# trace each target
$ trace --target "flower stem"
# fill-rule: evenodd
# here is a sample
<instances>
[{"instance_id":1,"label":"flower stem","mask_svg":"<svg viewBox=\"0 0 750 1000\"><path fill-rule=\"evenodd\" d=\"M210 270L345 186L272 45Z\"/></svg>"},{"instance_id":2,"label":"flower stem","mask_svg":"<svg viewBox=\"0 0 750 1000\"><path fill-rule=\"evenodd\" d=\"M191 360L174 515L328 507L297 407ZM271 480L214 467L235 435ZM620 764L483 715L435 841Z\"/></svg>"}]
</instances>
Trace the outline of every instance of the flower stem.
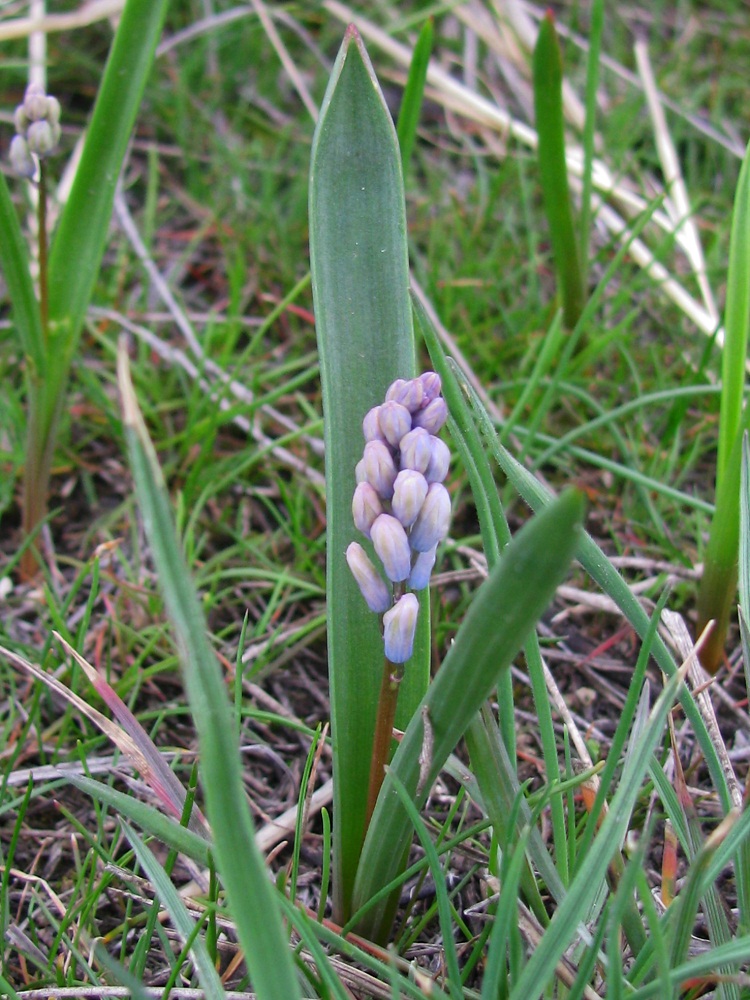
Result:
<instances>
[{"instance_id":1,"label":"flower stem","mask_svg":"<svg viewBox=\"0 0 750 1000\"><path fill-rule=\"evenodd\" d=\"M368 828L384 778L385 768L388 763L399 691L404 672L403 664L395 664L385 657L377 713L369 781L365 831Z\"/></svg>"}]
</instances>

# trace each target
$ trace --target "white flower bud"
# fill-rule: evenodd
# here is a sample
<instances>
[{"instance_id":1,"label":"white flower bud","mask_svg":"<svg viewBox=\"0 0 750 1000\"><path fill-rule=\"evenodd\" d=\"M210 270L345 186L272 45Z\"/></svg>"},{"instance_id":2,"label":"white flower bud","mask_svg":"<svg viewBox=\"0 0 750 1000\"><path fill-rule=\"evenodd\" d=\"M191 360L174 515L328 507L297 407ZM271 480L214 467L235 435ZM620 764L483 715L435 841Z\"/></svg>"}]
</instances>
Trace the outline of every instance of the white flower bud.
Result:
<instances>
[{"instance_id":1,"label":"white flower bud","mask_svg":"<svg viewBox=\"0 0 750 1000\"><path fill-rule=\"evenodd\" d=\"M393 663L404 663L412 656L419 604L418 600L414 594L408 593L401 597L393 607L385 613L383 620L384 632L385 657Z\"/></svg>"},{"instance_id":2,"label":"white flower bud","mask_svg":"<svg viewBox=\"0 0 750 1000\"><path fill-rule=\"evenodd\" d=\"M52 128L46 120L38 120L31 123L27 131L27 142L29 151L41 157L48 155L54 148L56 144L54 133Z\"/></svg>"},{"instance_id":3,"label":"white flower bud","mask_svg":"<svg viewBox=\"0 0 750 1000\"><path fill-rule=\"evenodd\" d=\"M35 163L29 151L27 142L22 135L15 135L11 141L9 152L9 160L14 173L22 177L30 178L34 176L36 169Z\"/></svg>"}]
</instances>

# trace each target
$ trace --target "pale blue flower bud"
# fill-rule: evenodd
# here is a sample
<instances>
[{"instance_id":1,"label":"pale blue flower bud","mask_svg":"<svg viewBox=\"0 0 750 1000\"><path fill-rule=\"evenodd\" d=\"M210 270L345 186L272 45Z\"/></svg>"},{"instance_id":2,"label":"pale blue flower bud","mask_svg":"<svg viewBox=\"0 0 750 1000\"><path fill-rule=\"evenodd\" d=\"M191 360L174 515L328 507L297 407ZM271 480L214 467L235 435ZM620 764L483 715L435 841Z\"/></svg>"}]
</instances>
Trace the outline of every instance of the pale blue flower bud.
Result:
<instances>
[{"instance_id":1,"label":"pale blue flower bud","mask_svg":"<svg viewBox=\"0 0 750 1000\"><path fill-rule=\"evenodd\" d=\"M370 531L370 536L377 555L382 563L387 577L393 582L400 582L407 579L411 571L411 553L409 541L403 526L397 518L389 514L379 514L372 525Z\"/></svg>"},{"instance_id":2,"label":"pale blue flower bud","mask_svg":"<svg viewBox=\"0 0 750 1000\"><path fill-rule=\"evenodd\" d=\"M423 404L423 390L422 385L419 379L413 379L409 380L397 379L388 389L386 395L386 401L392 401L397 402L404 406L413 414L419 410Z\"/></svg>"},{"instance_id":3,"label":"pale blue flower bud","mask_svg":"<svg viewBox=\"0 0 750 1000\"><path fill-rule=\"evenodd\" d=\"M393 456L387 445L380 441L370 441L365 446L363 458L365 477L382 499L390 499L393 493L393 486L397 473Z\"/></svg>"},{"instance_id":4,"label":"pale blue flower bud","mask_svg":"<svg viewBox=\"0 0 750 1000\"><path fill-rule=\"evenodd\" d=\"M428 483L425 477L420 473L410 469L399 471L394 484L394 491L392 501L392 511L405 528L410 527L416 519L427 495Z\"/></svg>"},{"instance_id":5,"label":"pale blue flower bud","mask_svg":"<svg viewBox=\"0 0 750 1000\"><path fill-rule=\"evenodd\" d=\"M423 473L427 470L431 455L431 438L428 432L421 428L414 428L401 440L400 451L400 463L401 469L411 469Z\"/></svg>"},{"instance_id":6,"label":"pale blue flower bud","mask_svg":"<svg viewBox=\"0 0 750 1000\"><path fill-rule=\"evenodd\" d=\"M418 600L414 594L406 593L397 602L383 617L385 653L386 658L393 663L404 663L412 656L419 604Z\"/></svg>"},{"instance_id":7,"label":"pale blue flower bud","mask_svg":"<svg viewBox=\"0 0 750 1000\"><path fill-rule=\"evenodd\" d=\"M442 484L434 483L429 486L426 497L419 514L411 530L409 538L411 546L416 552L426 552L443 539L448 531L451 506L449 493Z\"/></svg>"},{"instance_id":8,"label":"pale blue flower bud","mask_svg":"<svg viewBox=\"0 0 750 1000\"><path fill-rule=\"evenodd\" d=\"M438 482L442 484L448 472L450 463L450 451L447 445L440 439L433 436L431 439L431 453L429 462L425 473L425 477L428 483Z\"/></svg>"},{"instance_id":9,"label":"pale blue flower bud","mask_svg":"<svg viewBox=\"0 0 750 1000\"><path fill-rule=\"evenodd\" d=\"M427 406L430 402L441 394L441 380L439 375L434 372L424 372L419 378L423 391L423 406Z\"/></svg>"},{"instance_id":10,"label":"pale blue flower bud","mask_svg":"<svg viewBox=\"0 0 750 1000\"><path fill-rule=\"evenodd\" d=\"M391 400L384 403L379 409L378 421L385 440L394 448L398 448L403 437L412 429L412 418L408 409L398 402Z\"/></svg>"},{"instance_id":11,"label":"pale blue flower bud","mask_svg":"<svg viewBox=\"0 0 750 1000\"><path fill-rule=\"evenodd\" d=\"M366 481L366 473L364 459L361 459L355 467L355 480L357 484Z\"/></svg>"},{"instance_id":12,"label":"pale blue flower bud","mask_svg":"<svg viewBox=\"0 0 750 1000\"><path fill-rule=\"evenodd\" d=\"M392 600L391 591L373 565L362 546L356 542L351 542L346 551L346 559L350 569L370 610L379 614L384 612L391 606Z\"/></svg>"},{"instance_id":13,"label":"pale blue flower bud","mask_svg":"<svg viewBox=\"0 0 750 1000\"><path fill-rule=\"evenodd\" d=\"M358 484L354 492L352 504L352 511L354 523L357 529L369 538L372 525L374 521L383 511L382 505L377 493L369 482L363 481Z\"/></svg>"},{"instance_id":14,"label":"pale blue flower bud","mask_svg":"<svg viewBox=\"0 0 750 1000\"><path fill-rule=\"evenodd\" d=\"M29 151L27 143L25 139L22 135L15 135L11 141L9 152L9 160L14 173L20 176L29 178L33 177L36 169L35 163Z\"/></svg>"},{"instance_id":15,"label":"pale blue flower bud","mask_svg":"<svg viewBox=\"0 0 750 1000\"><path fill-rule=\"evenodd\" d=\"M379 421L379 414L382 406L375 406L368 411L363 420L363 434L366 442L374 440L384 441L385 437L381 429Z\"/></svg>"},{"instance_id":16,"label":"pale blue flower bud","mask_svg":"<svg viewBox=\"0 0 750 1000\"><path fill-rule=\"evenodd\" d=\"M425 552L420 552L414 561L408 582L408 586L413 590L421 590L428 586L431 574L436 560L437 544Z\"/></svg>"},{"instance_id":17,"label":"pale blue flower bud","mask_svg":"<svg viewBox=\"0 0 750 1000\"><path fill-rule=\"evenodd\" d=\"M437 434L444 424L448 414L447 405L443 397L439 396L431 401L427 406L414 415L412 423L414 427L422 427L433 435Z\"/></svg>"}]
</instances>

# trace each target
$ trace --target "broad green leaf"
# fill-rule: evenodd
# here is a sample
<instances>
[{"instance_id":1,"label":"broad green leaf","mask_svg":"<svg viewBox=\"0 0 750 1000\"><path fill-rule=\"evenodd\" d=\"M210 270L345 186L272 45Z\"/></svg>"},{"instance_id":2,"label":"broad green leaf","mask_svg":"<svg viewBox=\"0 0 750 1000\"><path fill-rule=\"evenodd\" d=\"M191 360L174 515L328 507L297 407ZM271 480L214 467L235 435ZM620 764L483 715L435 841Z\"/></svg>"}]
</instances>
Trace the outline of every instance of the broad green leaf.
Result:
<instances>
[{"instance_id":1,"label":"broad green leaf","mask_svg":"<svg viewBox=\"0 0 750 1000\"><path fill-rule=\"evenodd\" d=\"M392 763L391 771L401 782L418 807L423 806L430 789L447 758L544 611L566 573L578 542L584 502L579 494L571 490L530 521L517 533L476 595L452 645L418 711L407 728ZM388 774L382 788L365 843L355 884L354 905L359 908L396 875L396 865L412 835L411 823L393 788L392 779ZM394 901L384 899L367 912L357 929L377 939L384 937L390 925ZM432 744L421 776L419 759L425 743L425 718L432 733Z\"/></svg>"},{"instance_id":2,"label":"broad green leaf","mask_svg":"<svg viewBox=\"0 0 750 1000\"><path fill-rule=\"evenodd\" d=\"M343 923L350 913L351 893L364 834L369 767L383 657L378 618L368 610L345 562L346 547L357 537L351 517L351 500L355 484L354 469L365 447L360 426L367 410L381 402L391 381L416 375L414 341L409 297L406 224L400 156L395 130L359 34L350 26L339 53L323 103L313 143L310 185L310 252L323 401L326 457L328 649L334 766L333 882L334 914ZM429 616L427 599L420 599L418 639L402 685L396 722L403 729L424 692L429 674Z\"/></svg>"},{"instance_id":3,"label":"broad green leaf","mask_svg":"<svg viewBox=\"0 0 750 1000\"><path fill-rule=\"evenodd\" d=\"M236 731L216 654L208 643L206 622L178 541L168 496L158 462L141 416L130 379L124 341L118 353L118 382L122 399L123 421L136 491L159 580L178 643L188 696L199 736L201 755L201 779L206 801L206 809L214 837L214 854L257 996L265 1000L300 997L300 989L282 923L277 897L262 856L255 843L253 824L245 796Z\"/></svg>"}]
</instances>

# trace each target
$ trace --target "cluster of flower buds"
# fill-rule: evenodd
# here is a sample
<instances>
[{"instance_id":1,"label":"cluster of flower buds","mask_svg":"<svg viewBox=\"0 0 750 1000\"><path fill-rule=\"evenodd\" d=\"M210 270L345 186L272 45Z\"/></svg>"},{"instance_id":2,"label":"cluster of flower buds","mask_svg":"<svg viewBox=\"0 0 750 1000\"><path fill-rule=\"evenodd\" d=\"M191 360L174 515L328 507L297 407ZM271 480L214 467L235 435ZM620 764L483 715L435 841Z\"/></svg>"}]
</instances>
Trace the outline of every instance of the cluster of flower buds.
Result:
<instances>
[{"instance_id":1,"label":"cluster of flower buds","mask_svg":"<svg viewBox=\"0 0 750 1000\"><path fill-rule=\"evenodd\" d=\"M426 588L435 562L437 546L447 535L450 516L450 497L443 483L449 467L450 453L446 444L436 436L447 418L447 406L441 394L440 377L429 371L412 380L396 380L388 389L384 402L368 411L363 422L365 445L363 457L356 467L356 487L351 508L356 528L370 539L388 581L388 585L358 542L351 542L346 553L347 562L371 611L382 614L385 654L392 663L404 663L412 654L419 601L412 592Z\"/></svg>"},{"instance_id":2,"label":"cluster of flower buds","mask_svg":"<svg viewBox=\"0 0 750 1000\"><path fill-rule=\"evenodd\" d=\"M25 177L33 177L36 169L34 155L40 158L48 156L57 146L60 136L60 105L56 98L46 95L40 85L32 83L27 87L23 103L16 108L14 119L16 134L11 142L9 157L14 172Z\"/></svg>"}]
</instances>

